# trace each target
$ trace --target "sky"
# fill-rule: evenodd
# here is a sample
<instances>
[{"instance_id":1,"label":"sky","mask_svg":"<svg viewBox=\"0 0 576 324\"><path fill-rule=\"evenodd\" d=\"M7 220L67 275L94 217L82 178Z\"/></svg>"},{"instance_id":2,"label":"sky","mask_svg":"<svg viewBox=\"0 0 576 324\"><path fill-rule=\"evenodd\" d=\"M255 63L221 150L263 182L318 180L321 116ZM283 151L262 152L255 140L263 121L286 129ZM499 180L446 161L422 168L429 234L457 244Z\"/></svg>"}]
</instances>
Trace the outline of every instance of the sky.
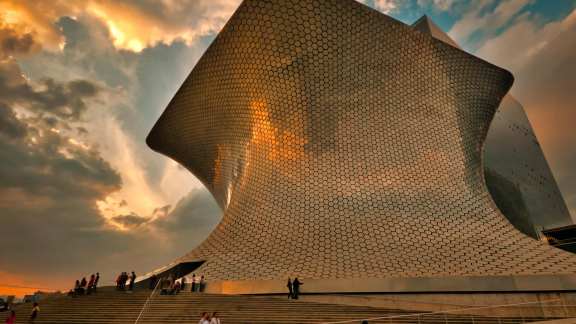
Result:
<instances>
[{"instance_id":1,"label":"sky","mask_svg":"<svg viewBox=\"0 0 576 324\"><path fill-rule=\"evenodd\" d=\"M98 271L102 274L101 284L111 284L117 272L135 270L140 275L159 267L186 253L203 240L221 219L221 212L212 197L197 179L173 161L147 148L144 141L148 132L194 65L239 4L240 0L0 0L0 247L0 295L29 293L38 290L70 289L76 279ZM576 0L361 0L368 5L409 25L426 13L468 52L511 71L516 78L511 93L523 104L573 217L576 213L576 77Z\"/></svg>"}]
</instances>

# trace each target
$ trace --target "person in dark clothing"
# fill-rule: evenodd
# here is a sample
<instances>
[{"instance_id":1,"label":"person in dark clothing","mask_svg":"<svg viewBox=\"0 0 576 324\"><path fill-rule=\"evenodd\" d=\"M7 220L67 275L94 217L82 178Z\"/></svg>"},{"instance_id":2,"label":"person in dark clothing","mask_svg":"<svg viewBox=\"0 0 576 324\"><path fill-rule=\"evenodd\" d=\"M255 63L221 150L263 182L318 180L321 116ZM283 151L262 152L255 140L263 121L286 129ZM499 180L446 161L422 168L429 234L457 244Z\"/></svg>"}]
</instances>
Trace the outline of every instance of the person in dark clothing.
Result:
<instances>
[{"instance_id":1,"label":"person in dark clothing","mask_svg":"<svg viewBox=\"0 0 576 324\"><path fill-rule=\"evenodd\" d=\"M10 313L9 317L6 319L5 323L8 324L15 324L16 320L16 314L14 310L11 310Z\"/></svg>"},{"instance_id":2,"label":"person in dark clothing","mask_svg":"<svg viewBox=\"0 0 576 324\"><path fill-rule=\"evenodd\" d=\"M80 294L80 281L78 280L75 281L74 292L74 296L76 296Z\"/></svg>"},{"instance_id":3,"label":"person in dark clothing","mask_svg":"<svg viewBox=\"0 0 576 324\"><path fill-rule=\"evenodd\" d=\"M303 283L298 280L298 278L295 278L292 284L293 286L293 299L298 299L300 291L300 287Z\"/></svg>"},{"instance_id":4,"label":"person in dark clothing","mask_svg":"<svg viewBox=\"0 0 576 324\"><path fill-rule=\"evenodd\" d=\"M192 275L191 286L191 292L195 292L196 284L196 278L195 274Z\"/></svg>"},{"instance_id":5,"label":"person in dark clothing","mask_svg":"<svg viewBox=\"0 0 576 324\"><path fill-rule=\"evenodd\" d=\"M154 273L150 278L149 285L149 289L152 290L156 287L158 279L158 278Z\"/></svg>"},{"instance_id":6,"label":"person in dark clothing","mask_svg":"<svg viewBox=\"0 0 576 324\"><path fill-rule=\"evenodd\" d=\"M33 305L32 311L30 316L29 321L30 323L34 322L37 317L40 310L39 304L35 302Z\"/></svg>"},{"instance_id":7,"label":"person in dark clothing","mask_svg":"<svg viewBox=\"0 0 576 324\"><path fill-rule=\"evenodd\" d=\"M126 286L126 281L128 280L128 276L127 272L122 272L120 278L120 288L121 290L125 290Z\"/></svg>"},{"instance_id":8,"label":"person in dark clothing","mask_svg":"<svg viewBox=\"0 0 576 324\"><path fill-rule=\"evenodd\" d=\"M136 277L136 275L134 271L132 271L131 274L129 284L129 290L132 291L133 291L135 281Z\"/></svg>"},{"instance_id":9,"label":"person in dark clothing","mask_svg":"<svg viewBox=\"0 0 576 324\"><path fill-rule=\"evenodd\" d=\"M85 293L85 289L87 284L86 278L84 276L80 282L80 294L84 294Z\"/></svg>"},{"instance_id":10,"label":"person in dark clothing","mask_svg":"<svg viewBox=\"0 0 576 324\"><path fill-rule=\"evenodd\" d=\"M88 295L91 294L93 287L95 279L95 275L93 274L92 273L88 282L87 289L86 291Z\"/></svg>"},{"instance_id":11,"label":"person in dark clothing","mask_svg":"<svg viewBox=\"0 0 576 324\"><path fill-rule=\"evenodd\" d=\"M181 280L181 290L185 290L186 282L186 280L187 282L186 277L182 277Z\"/></svg>"},{"instance_id":12,"label":"person in dark clothing","mask_svg":"<svg viewBox=\"0 0 576 324\"><path fill-rule=\"evenodd\" d=\"M294 298L293 297L293 287L292 282L290 278L288 278L287 287L289 291L288 295L288 299Z\"/></svg>"},{"instance_id":13,"label":"person in dark clothing","mask_svg":"<svg viewBox=\"0 0 576 324\"><path fill-rule=\"evenodd\" d=\"M205 288L205 279L203 275L202 274L200 281L199 280L198 292L203 292Z\"/></svg>"},{"instance_id":14,"label":"person in dark clothing","mask_svg":"<svg viewBox=\"0 0 576 324\"><path fill-rule=\"evenodd\" d=\"M92 290L95 294L97 290L97 286L99 281L100 275L99 277L99 272L97 272L96 275L92 288Z\"/></svg>"}]
</instances>

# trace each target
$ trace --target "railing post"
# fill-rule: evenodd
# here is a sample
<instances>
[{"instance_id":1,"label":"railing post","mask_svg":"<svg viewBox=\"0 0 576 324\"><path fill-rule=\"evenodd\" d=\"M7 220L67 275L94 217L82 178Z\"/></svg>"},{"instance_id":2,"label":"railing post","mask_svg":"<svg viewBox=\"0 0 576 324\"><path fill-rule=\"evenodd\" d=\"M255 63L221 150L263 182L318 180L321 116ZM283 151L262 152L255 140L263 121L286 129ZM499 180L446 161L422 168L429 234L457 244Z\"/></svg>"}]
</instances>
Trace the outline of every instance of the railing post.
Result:
<instances>
[{"instance_id":1,"label":"railing post","mask_svg":"<svg viewBox=\"0 0 576 324\"><path fill-rule=\"evenodd\" d=\"M137 324L144 313L145 310L153 296L158 286L162 280L160 278L156 283L156 284L150 295L146 300L137 318L134 323Z\"/></svg>"}]
</instances>

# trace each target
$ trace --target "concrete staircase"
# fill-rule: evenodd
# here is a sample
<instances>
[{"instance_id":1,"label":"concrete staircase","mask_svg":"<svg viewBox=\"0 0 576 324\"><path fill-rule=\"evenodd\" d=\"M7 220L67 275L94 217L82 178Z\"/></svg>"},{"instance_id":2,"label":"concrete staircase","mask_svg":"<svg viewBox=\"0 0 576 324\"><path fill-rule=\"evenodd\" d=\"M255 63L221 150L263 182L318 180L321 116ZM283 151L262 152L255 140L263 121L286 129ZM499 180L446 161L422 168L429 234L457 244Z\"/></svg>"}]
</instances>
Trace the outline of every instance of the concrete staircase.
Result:
<instances>
[{"instance_id":1,"label":"concrete staircase","mask_svg":"<svg viewBox=\"0 0 576 324\"><path fill-rule=\"evenodd\" d=\"M409 316L415 312L392 309L340 305L288 300L276 297L219 295L184 292L174 296L155 295L138 323L197 323L202 312L218 312L223 324L242 323L323 323L352 320L348 323L360 323L362 319L368 319L378 317L388 317L387 319L371 320L368 323L413 323L426 324L439 323L494 324L510 324L544 320L541 318L487 317L456 314L419 313L419 316ZM95 295L75 297L59 296L48 298L40 303L41 312L35 323L66 323L71 324L134 323L151 292L146 289L129 293L102 289ZM16 307L17 323L27 323L32 305L27 304Z\"/></svg>"}]
</instances>

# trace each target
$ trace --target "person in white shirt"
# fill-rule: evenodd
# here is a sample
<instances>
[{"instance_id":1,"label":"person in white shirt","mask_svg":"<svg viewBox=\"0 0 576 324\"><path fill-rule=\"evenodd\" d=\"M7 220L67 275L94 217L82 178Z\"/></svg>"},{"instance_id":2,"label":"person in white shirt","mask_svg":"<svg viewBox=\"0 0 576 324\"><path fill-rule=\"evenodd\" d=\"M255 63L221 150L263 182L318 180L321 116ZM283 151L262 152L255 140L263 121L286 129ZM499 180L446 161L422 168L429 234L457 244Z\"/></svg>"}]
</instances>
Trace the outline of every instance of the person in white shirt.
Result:
<instances>
[{"instance_id":1,"label":"person in white shirt","mask_svg":"<svg viewBox=\"0 0 576 324\"><path fill-rule=\"evenodd\" d=\"M209 314L205 312L201 314L203 315L202 316L198 324L211 324L209 315L207 315Z\"/></svg>"},{"instance_id":2,"label":"person in white shirt","mask_svg":"<svg viewBox=\"0 0 576 324\"><path fill-rule=\"evenodd\" d=\"M214 312L213 311L211 319L210 324L221 324L221 322L219 318L218 319L217 314L218 313Z\"/></svg>"}]
</instances>

